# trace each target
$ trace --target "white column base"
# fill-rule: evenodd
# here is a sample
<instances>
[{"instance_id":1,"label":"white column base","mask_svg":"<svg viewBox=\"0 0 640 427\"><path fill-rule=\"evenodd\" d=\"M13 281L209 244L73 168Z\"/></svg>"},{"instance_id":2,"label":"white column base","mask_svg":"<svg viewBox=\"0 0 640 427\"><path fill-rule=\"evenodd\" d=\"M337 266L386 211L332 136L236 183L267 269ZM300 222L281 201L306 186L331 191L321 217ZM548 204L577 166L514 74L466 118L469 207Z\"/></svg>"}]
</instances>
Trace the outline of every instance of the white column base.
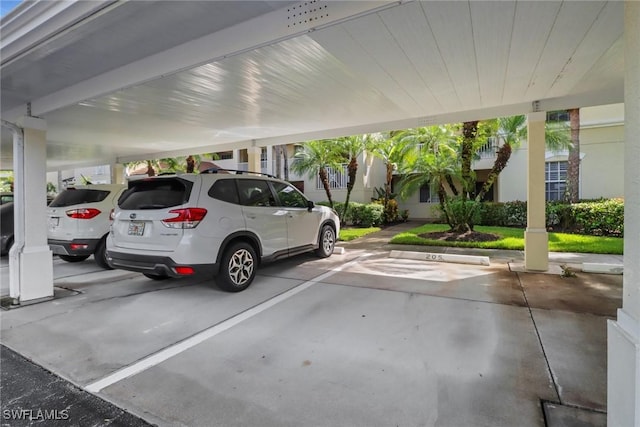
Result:
<instances>
[{"instance_id":1,"label":"white column base","mask_svg":"<svg viewBox=\"0 0 640 427\"><path fill-rule=\"evenodd\" d=\"M20 281L21 285L19 300L21 303L40 299L53 297L53 266L52 253L48 246L41 246L37 247L25 247L23 252L19 254L20 270Z\"/></svg>"},{"instance_id":2,"label":"white column base","mask_svg":"<svg viewBox=\"0 0 640 427\"><path fill-rule=\"evenodd\" d=\"M544 229L538 229L530 228L525 231L525 269L531 271L548 271L548 232Z\"/></svg>"},{"instance_id":3,"label":"white column base","mask_svg":"<svg viewBox=\"0 0 640 427\"><path fill-rule=\"evenodd\" d=\"M608 379L607 402L607 426L640 426L640 396L636 394L636 390L640 390L640 323L626 313L623 309L618 309L618 321L608 320L608 360L607 375Z\"/></svg>"}]
</instances>

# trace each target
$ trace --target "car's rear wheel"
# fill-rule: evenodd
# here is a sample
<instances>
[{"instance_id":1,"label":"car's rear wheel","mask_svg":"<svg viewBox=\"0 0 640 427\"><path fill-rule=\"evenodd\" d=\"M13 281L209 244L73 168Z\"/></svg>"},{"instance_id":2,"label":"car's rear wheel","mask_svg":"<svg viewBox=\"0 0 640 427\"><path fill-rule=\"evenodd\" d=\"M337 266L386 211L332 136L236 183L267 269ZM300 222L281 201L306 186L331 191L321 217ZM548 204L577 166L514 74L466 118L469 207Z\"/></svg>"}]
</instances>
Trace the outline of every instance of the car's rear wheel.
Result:
<instances>
[{"instance_id":1,"label":"car's rear wheel","mask_svg":"<svg viewBox=\"0 0 640 427\"><path fill-rule=\"evenodd\" d=\"M108 264L107 258L106 245L106 236L99 242L94 254L94 258L98 266L104 269L110 270L114 269Z\"/></svg>"},{"instance_id":2,"label":"car's rear wheel","mask_svg":"<svg viewBox=\"0 0 640 427\"><path fill-rule=\"evenodd\" d=\"M329 225L324 225L322 228L319 239L319 246L316 251L316 255L321 258L325 258L330 256L333 252L335 246L336 238L335 232L333 228Z\"/></svg>"},{"instance_id":3,"label":"car's rear wheel","mask_svg":"<svg viewBox=\"0 0 640 427\"><path fill-rule=\"evenodd\" d=\"M81 262L89 258L90 255L59 255L60 259L61 259L67 262Z\"/></svg>"},{"instance_id":4,"label":"car's rear wheel","mask_svg":"<svg viewBox=\"0 0 640 427\"><path fill-rule=\"evenodd\" d=\"M147 273L143 273L144 276L150 279L158 281L163 280L169 279L169 276L167 275L155 274Z\"/></svg>"},{"instance_id":5,"label":"car's rear wheel","mask_svg":"<svg viewBox=\"0 0 640 427\"><path fill-rule=\"evenodd\" d=\"M216 281L219 288L225 291L232 292L238 292L247 288L255 278L257 266L257 257L254 248L249 244L245 242L238 242L227 248L223 255L219 272Z\"/></svg>"}]
</instances>

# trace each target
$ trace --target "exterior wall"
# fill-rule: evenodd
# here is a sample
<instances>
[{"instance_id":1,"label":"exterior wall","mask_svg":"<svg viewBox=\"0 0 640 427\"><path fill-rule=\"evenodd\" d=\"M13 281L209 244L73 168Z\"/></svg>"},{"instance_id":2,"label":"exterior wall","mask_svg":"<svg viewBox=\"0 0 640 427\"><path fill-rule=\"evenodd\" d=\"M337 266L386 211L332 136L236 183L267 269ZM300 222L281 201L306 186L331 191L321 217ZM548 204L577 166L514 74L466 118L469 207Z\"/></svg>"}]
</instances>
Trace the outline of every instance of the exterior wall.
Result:
<instances>
[{"instance_id":1,"label":"exterior wall","mask_svg":"<svg viewBox=\"0 0 640 427\"><path fill-rule=\"evenodd\" d=\"M580 198L585 199L622 197L624 180L624 126L623 121L624 109L622 104L584 108L580 110L581 119L580 140L581 157L580 184ZM527 141L514 151L507 166L499 177L498 201L526 200ZM567 161L568 153L553 153L547 152L546 161Z\"/></svg>"},{"instance_id":2,"label":"exterior wall","mask_svg":"<svg viewBox=\"0 0 640 427\"><path fill-rule=\"evenodd\" d=\"M358 171L355 184L350 197L350 202L369 203L375 195L375 187L384 187L385 173L384 166L380 160L373 158L371 154L365 153L358 158ZM304 192L307 197L315 202L327 201L327 197L323 188L317 189L316 186L317 173L310 176L300 176L289 170L289 181L304 181ZM345 202L347 190L345 189L332 189L332 197L335 202ZM293 153L290 153L290 165L293 160Z\"/></svg>"}]
</instances>

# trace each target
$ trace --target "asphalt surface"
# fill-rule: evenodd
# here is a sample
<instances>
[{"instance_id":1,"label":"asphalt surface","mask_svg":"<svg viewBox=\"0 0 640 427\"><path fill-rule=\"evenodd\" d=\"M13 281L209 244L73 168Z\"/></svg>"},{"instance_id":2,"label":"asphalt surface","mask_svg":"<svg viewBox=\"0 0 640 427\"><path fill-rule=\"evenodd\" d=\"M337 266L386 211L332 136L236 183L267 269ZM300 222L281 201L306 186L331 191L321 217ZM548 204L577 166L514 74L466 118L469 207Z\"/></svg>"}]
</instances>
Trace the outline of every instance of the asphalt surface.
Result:
<instances>
[{"instance_id":1,"label":"asphalt surface","mask_svg":"<svg viewBox=\"0 0 640 427\"><path fill-rule=\"evenodd\" d=\"M401 226L344 245L347 253L321 260L305 255L262 267L253 286L238 295L219 292L207 281L193 279L158 283L124 271L101 272L90 259L77 265L54 262L56 298L52 301L2 312L0 397L3 425L108 425L335 426L386 426L390 425L599 427L606 425L606 322L621 304L621 276L579 273L573 280L556 275L513 272L509 267L522 261L523 253L507 251L481 252L493 260L490 267L432 263L389 258L387 241ZM554 262L570 263L578 270L581 262L616 262L620 257L596 257L574 254L551 254ZM408 248L404 250L448 251L452 248ZM138 369L120 377L113 376L131 368Z\"/></svg>"}]
</instances>

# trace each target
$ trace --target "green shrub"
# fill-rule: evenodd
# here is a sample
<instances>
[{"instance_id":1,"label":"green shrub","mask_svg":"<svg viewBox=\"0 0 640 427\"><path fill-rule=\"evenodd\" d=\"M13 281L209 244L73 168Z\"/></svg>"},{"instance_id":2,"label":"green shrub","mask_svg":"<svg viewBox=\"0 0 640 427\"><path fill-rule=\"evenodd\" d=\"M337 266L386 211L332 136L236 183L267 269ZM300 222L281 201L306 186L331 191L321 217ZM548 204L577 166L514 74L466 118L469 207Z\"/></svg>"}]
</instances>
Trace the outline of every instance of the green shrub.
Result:
<instances>
[{"instance_id":1,"label":"green shrub","mask_svg":"<svg viewBox=\"0 0 640 427\"><path fill-rule=\"evenodd\" d=\"M622 237L624 233L624 202L620 199L600 199L592 201L585 201L575 204L554 201L546 203L546 226L558 230L588 235ZM507 226L523 228L527 226L527 202L516 201L503 203L484 202L479 210L481 215L478 224L489 226Z\"/></svg>"},{"instance_id":2,"label":"green shrub","mask_svg":"<svg viewBox=\"0 0 640 427\"><path fill-rule=\"evenodd\" d=\"M383 221L384 208L381 204L375 203L363 204L354 207L352 216L353 225L361 227L369 227L381 225Z\"/></svg>"},{"instance_id":3,"label":"green shrub","mask_svg":"<svg viewBox=\"0 0 640 427\"><path fill-rule=\"evenodd\" d=\"M398 221L399 217L399 213L398 204L395 199L391 199L387 201L387 205L384 210L384 222L388 224Z\"/></svg>"},{"instance_id":4,"label":"green shrub","mask_svg":"<svg viewBox=\"0 0 640 427\"><path fill-rule=\"evenodd\" d=\"M620 199L610 199L601 201L573 204L572 209L575 220L576 231L582 234L605 236L617 236L622 237L624 234L624 201Z\"/></svg>"}]
</instances>

